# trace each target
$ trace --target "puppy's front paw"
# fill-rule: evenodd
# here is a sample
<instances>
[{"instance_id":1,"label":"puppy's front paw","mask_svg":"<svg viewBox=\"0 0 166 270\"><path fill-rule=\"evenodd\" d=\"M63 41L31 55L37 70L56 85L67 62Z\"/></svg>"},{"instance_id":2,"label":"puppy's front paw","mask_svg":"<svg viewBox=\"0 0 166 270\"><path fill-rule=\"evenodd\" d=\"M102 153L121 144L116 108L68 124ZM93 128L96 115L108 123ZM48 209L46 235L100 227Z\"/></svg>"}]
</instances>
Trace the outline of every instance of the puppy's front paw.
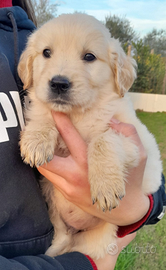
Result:
<instances>
[{"instance_id":1,"label":"puppy's front paw","mask_svg":"<svg viewBox=\"0 0 166 270\"><path fill-rule=\"evenodd\" d=\"M107 211L107 210L111 211L111 209L114 209L119 204L119 200L120 200L124 197L125 193L125 182L122 176L120 175L101 173L101 171L100 170L99 174L95 174L90 176L91 195L93 204L96 203L103 212Z\"/></svg>"},{"instance_id":2,"label":"puppy's front paw","mask_svg":"<svg viewBox=\"0 0 166 270\"><path fill-rule=\"evenodd\" d=\"M52 137L51 134L42 134L38 132L24 131L23 131L21 135L20 147L22 159L23 159L25 163L30 164L31 167L35 166L37 167L52 160L54 155L54 151L56 142L56 136Z\"/></svg>"}]
</instances>

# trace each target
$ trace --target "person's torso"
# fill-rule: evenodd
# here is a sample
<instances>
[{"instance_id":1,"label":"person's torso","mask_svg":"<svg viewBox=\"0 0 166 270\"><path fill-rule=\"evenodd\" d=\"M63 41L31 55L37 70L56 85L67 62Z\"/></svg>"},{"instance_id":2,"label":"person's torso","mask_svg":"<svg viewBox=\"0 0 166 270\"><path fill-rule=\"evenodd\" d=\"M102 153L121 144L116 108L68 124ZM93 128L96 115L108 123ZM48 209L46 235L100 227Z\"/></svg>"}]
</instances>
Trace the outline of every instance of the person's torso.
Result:
<instances>
[{"instance_id":1,"label":"person's torso","mask_svg":"<svg viewBox=\"0 0 166 270\"><path fill-rule=\"evenodd\" d=\"M24 48L28 36L34 29L33 23L29 21L25 12L20 7L13 7L0 9L0 255L8 257L12 257L20 255L43 253L49 245L52 237L52 226L49 220L46 206L41 194L40 189L35 176L34 170L22 162L19 149L19 137L20 131L24 124L22 109L18 88L16 81L16 54L17 48L19 56ZM12 15L18 26L17 32L13 27L11 20Z\"/></svg>"}]
</instances>

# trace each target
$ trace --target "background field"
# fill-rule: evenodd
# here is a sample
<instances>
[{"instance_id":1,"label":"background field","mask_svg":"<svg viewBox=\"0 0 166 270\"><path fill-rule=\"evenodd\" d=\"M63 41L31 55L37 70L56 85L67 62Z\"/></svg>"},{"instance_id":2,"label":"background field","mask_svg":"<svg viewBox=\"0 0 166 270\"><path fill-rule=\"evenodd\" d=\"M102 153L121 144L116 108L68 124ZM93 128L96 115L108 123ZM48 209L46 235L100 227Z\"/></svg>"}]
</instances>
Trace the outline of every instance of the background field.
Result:
<instances>
[{"instance_id":1,"label":"background field","mask_svg":"<svg viewBox=\"0 0 166 270\"><path fill-rule=\"evenodd\" d=\"M145 226L139 231L138 230L137 235L133 242L126 248L123 254L121 253L118 259L115 270L165 270L166 268L166 250L165 252L166 246L166 214L164 217L158 224ZM160 149L163 162L164 174L166 177L166 113L150 113L139 111L137 111L137 115L143 123L147 126L149 130L155 137Z\"/></svg>"}]
</instances>

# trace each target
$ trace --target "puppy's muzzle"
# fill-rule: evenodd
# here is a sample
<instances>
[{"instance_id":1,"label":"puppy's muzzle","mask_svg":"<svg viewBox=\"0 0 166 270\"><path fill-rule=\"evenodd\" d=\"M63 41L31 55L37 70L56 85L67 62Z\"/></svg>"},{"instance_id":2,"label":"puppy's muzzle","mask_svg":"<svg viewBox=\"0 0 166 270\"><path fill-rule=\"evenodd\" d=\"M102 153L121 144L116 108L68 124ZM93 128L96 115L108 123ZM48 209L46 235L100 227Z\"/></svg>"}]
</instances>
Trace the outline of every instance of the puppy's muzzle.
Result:
<instances>
[{"instance_id":1,"label":"puppy's muzzle","mask_svg":"<svg viewBox=\"0 0 166 270\"><path fill-rule=\"evenodd\" d=\"M66 77L60 76L54 76L49 83L50 84L50 88L53 93L60 95L65 94L71 87L71 83Z\"/></svg>"}]
</instances>

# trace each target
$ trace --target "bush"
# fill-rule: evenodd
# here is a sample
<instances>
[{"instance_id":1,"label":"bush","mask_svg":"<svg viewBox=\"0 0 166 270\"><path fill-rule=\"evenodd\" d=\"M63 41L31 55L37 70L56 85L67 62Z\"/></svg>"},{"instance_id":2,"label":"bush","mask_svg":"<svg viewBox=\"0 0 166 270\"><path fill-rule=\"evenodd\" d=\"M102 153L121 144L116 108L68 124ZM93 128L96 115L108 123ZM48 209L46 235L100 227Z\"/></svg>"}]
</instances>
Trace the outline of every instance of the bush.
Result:
<instances>
[{"instance_id":1,"label":"bush","mask_svg":"<svg viewBox=\"0 0 166 270\"><path fill-rule=\"evenodd\" d=\"M132 42L134 57L137 62L138 67L137 72L137 78L131 89L131 92L151 93L155 93L160 94L162 93L163 79L164 81L165 71L165 59L158 54L158 55L153 53L148 45L144 45L143 41L141 40L140 40L136 43Z\"/></svg>"}]
</instances>

